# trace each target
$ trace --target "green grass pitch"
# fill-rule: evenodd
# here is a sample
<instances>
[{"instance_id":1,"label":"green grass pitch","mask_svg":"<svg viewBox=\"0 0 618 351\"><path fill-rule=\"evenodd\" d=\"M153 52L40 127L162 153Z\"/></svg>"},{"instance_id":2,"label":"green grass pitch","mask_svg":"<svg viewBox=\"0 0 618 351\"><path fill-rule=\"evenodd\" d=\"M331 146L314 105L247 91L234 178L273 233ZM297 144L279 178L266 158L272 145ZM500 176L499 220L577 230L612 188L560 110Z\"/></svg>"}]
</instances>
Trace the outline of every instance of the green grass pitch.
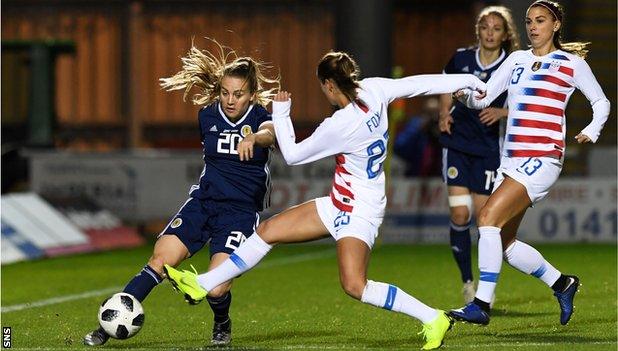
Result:
<instances>
[{"instance_id":1,"label":"green grass pitch","mask_svg":"<svg viewBox=\"0 0 618 351\"><path fill-rule=\"evenodd\" d=\"M233 323L233 350L281 349L286 350L413 350L421 348L420 323L404 315L381 310L355 301L344 294L339 285L334 245L290 245L277 247L257 268L234 281L232 316ZM444 350L617 350L617 296L616 247L612 245L538 245L539 250L559 269L579 276L583 285L575 300L576 312L568 327L559 325L559 309L550 289L537 279L521 274L505 264L497 291L497 299L490 326L484 327L459 323L446 335ZM97 325L96 315L100 301L115 287L121 287L140 270L150 254L151 245L139 249L92 254L22 263L2 267L2 327L12 327L12 341L14 349L86 349L81 343L83 335ZM446 309L462 306L458 273L448 246L379 245L373 250L368 278L394 284L432 306ZM138 335L125 341L111 340L102 349L154 349L199 350L208 345L213 314L205 302L197 306L188 306L166 281L154 290L143 303L146 315L145 325ZM10 311L7 307L64 297L68 301ZM205 250L181 266L186 268L190 262L203 271L208 265L208 256ZM82 297L90 291L94 296Z\"/></svg>"}]
</instances>

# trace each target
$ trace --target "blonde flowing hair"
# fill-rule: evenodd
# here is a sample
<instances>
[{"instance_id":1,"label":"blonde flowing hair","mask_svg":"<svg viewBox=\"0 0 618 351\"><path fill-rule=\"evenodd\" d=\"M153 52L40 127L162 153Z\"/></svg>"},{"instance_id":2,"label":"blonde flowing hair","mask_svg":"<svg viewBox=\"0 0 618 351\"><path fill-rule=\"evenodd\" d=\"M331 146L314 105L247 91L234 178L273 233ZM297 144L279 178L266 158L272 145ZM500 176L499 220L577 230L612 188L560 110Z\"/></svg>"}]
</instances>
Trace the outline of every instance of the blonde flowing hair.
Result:
<instances>
[{"instance_id":1,"label":"blonde flowing hair","mask_svg":"<svg viewBox=\"0 0 618 351\"><path fill-rule=\"evenodd\" d=\"M510 10L503 6L490 6L484 8L477 17L475 28L477 39L478 42L479 38L479 26L481 21L488 15L495 15L501 18L503 21L507 35L507 40L501 43L501 48L505 51L507 55L520 48L520 42L518 32Z\"/></svg>"},{"instance_id":2,"label":"blonde flowing hair","mask_svg":"<svg viewBox=\"0 0 618 351\"><path fill-rule=\"evenodd\" d=\"M183 101L187 100L191 90L195 87L199 90L191 96L191 102L195 105L208 105L218 99L221 91L221 81L223 77L228 76L241 78L245 80L251 94L254 94L256 103L265 106L270 102L280 88L280 77L268 78L261 71L272 68L249 57L239 57L233 49L223 46L213 39L206 38L216 44L218 51L216 55L207 50L200 50L195 46L192 39L191 47L185 56L181 58L183 69L171 77L159 79L161 87L167 91L184 90ZM265 84L274 85L269 89L264 88Z\"/></svg>"},{"instance_id":3,"label":"blonde flowing hair","mask_svg":"<svg viewBox=\"0 0 618 351\"><path fill-rule=\"evenodd\" d=\"M589 51L588 46L592 43L588 42L571 42L563 43L561 38L562 34L562 29L564 26L564 9L562 5L554 1L540 0L534 2L529 6L528 11L533 7L542 7L548 10L552 15L555 21L560 21L561 25L557 32L554 33L553 38L553 42L555 47L578 56L585 59Z\"/></svg>"}]
</instances>

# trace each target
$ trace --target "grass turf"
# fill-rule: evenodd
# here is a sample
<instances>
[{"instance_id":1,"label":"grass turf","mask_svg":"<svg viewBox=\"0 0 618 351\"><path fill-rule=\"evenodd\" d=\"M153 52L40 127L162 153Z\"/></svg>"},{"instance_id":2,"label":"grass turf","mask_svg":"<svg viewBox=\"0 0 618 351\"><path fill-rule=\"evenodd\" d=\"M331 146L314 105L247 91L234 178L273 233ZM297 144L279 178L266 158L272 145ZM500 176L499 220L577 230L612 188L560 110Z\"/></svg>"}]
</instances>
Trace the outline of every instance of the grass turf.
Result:
<instances>
[{"instance_id":1,"label":"grass turf","mask_svg":"<svg viewBox=\"0 0 618 351\"><path fill-rule=\"evenodd\" d=\"M362 304L346 296L339 286L334 245L290 245L278 247L256 268L235 281L233 291L233 349L344 350L366 349L387 350L419 349L422 344L419 322L407 317ZM460 350L617 350L616 247L609 245L537 245L545 257L563 272L578 275L583 285L575 300L576 312L569 326L560 326L558 305L550 289L537 279L524 275L505 265L498 286L496 304L489 327L457 323L445 340L444 349ZM143 265L150 254L151 245L134 250L116 251L21 263L2 267L2 308L59 297L123 286ZM462 302L458 272L447 246L383 245L373 249L368 278L396 285L427 304L444 309L460 307ZM143 303L146 315L145 327L135 337L124 341L110 340L104 349L202 349L209 344L212 314L207 303L189 307L166 281L154 290ZM2 313L2 327L11 326L13 348L84 349L81 337L97 325L96 313L100 302L107 294ZM190 262L200 270L207 269L208 258L205 250L180 266L187 267Z\"/></svg>"}]
</instances>

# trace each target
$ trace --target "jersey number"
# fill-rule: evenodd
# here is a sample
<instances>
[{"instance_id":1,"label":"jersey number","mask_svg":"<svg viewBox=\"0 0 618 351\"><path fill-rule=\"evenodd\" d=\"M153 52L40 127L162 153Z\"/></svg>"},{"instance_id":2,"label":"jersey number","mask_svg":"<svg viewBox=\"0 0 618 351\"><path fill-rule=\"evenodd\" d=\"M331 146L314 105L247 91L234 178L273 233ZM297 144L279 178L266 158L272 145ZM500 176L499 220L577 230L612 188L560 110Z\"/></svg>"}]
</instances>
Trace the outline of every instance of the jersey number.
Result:
<instances>
[{"instance_id":1,"label":"jersey number","mask_svg":"<svg viewBox=\"0 0 618 351\"><path fill-rule=\"evenodd\" d=\"M242 232L238 231L231 231L229 236L228 237L226 242L225 247L229 248L233 250L236 250L240 244L242 244L246 239Z\"/></svg>"},{"instance_id":2,"label":"jersey number","mask_svg":"<svg viewBox=\"0 0 618 351\"><path fill-rule=\"evenodd\" d=\"M513 84L517 84L521 77L522 72L523 74L524 69L523 67L519 67L515 69L514 68L511 83Z\"/></svg>"},{"instance_id":3,"label":"jersey number","mask_svg":"<svg viewBox=\"0 0 618 351\"><path fill-rule=\"evenodd\" d=\"M243 138L238 134L220 133L219 138L217 142L217 152L227 154L238 154L237 149L238 144Z\"/></svg>"},{"instance_id":4,"label":"jersey number","mask_svg":"<svg viewBox=\"0 0 618 351\"><path fill-rule=\"evenodd\" d=\"M350 220L350 217L348 213L344 211L340 211L334 221L334 227L337 228L342 225L346 225L349 224Z\"/></svg>"},{"instance_id":5,"label":"jersey number","mask_svg":"<svg viewBox=\"0 0 618 351\"><path fill-rule=\"evenodd\" d=\"M529 158L527 161L522 164L519 168L523 170L529 176L535 173L542 165L542 161L541 161L537 158Z\"/></svg>"},{"instance_id":6,"label":"jersey number","mask_svg":"<svg viewBox=\"0 0 618 351\"><path fill-rule=\"evenodd\" d=\"M384 160L385 160L386 143L388 142L388 131L384 135L384 139L377 140L368 146L367 151L369 157L366 170L368 175L368 179L372 179L378 176L382 170Z\"/></svg>"},{"instance_id":7,"label":"jersey number","mask_svg":"<svg viewBox=\"0 0 618 351\"><path fill-rule=\"evenodd\" d=\"M485 190L490 190L490 187L493 183L495 179L495 172L493 171L487 170L485 171L486 179L485 186Z\"/></svg>"}]
</instances>

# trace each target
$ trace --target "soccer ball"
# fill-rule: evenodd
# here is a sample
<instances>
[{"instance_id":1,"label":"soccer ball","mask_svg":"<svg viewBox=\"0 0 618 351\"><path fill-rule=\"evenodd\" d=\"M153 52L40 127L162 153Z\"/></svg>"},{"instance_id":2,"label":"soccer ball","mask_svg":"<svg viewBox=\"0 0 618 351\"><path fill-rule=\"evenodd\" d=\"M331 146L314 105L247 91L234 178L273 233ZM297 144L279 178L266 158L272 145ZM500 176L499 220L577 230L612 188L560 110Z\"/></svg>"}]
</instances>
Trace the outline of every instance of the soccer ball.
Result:
<instances>
[{"instance_id":1,"label":"soccer ball","mask_svg":"<svg viewBox=\"0 0 618 351\"><path fill-rule=\"evenodd\" d=\"M144 322L144 315L143 308L139 301L129 294L125 293L117 293L104 301L99 310L99 323L106 333L112 337L118 339L126 339L135 335L141 328Z\"/></svg>"}]
</instances>

